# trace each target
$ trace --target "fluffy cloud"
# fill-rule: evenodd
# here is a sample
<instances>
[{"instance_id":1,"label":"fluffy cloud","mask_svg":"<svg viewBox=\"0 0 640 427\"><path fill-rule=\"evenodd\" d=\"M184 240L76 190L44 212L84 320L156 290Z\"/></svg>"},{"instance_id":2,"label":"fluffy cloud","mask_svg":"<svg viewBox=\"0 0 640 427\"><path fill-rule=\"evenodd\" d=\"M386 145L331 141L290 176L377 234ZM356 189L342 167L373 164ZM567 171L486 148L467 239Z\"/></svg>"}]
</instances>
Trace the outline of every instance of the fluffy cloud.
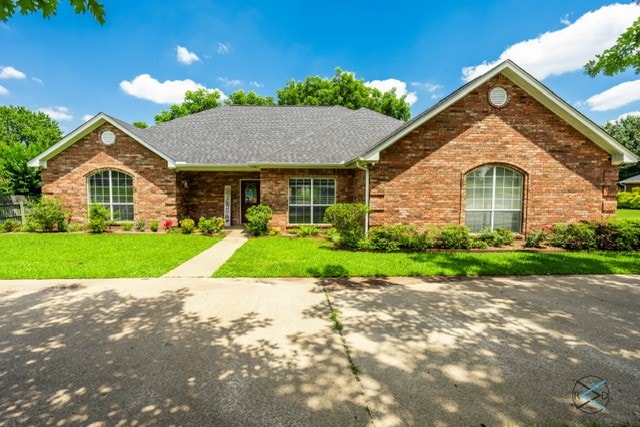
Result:
<instances>
[{"instance_id":1,"label":"fluffy cloud","mask_svg":"<svg viewBox=\"0 0 640 427\"><path fill-rule=\"evenodd\" d=\"M412 82L410 85L424 91L430 94L430 99L436 99L442 97L441 90L444 88L440 85L434 84L428 82L424 83L420 82Z\"/></svg>"},{"instance_id":2,"label":"fluffy cloud","mask_svg":"<svg viewBox=\"0 0 640 427\"><path fill-rule=\"evenodd\" d=\"M632 102L640 100L640 79L619 84L605 91L595 95L586 100L586 103L592 111L606 111L618 108L628 104Z\"/></svg>"},{"instance_id":3,"label":"fluffy cloud","mask_svg":"<svg viewBox=\"0 0 640 427\"><path fill-rule=\"evenodd\" d=\"M609 5L583 15L573 23L559 30L545 33L536 38L520 42L506 49L496 61L463 68L462 72L464 81L469 81L483 74L497 64L507 59L511 59L538 79L544 79L549 76L561 74L581 69L588 60L593 59L595 55L612 46L622 32L632 24L640 15L640 7L634 3Z\"/></svg>"},{"instance_id":4,"label":"fluffy cloud","mask_svg":"<svg viewBox=\"0 0 640 427\"><path fill-rule=\"evenodd\" d=\"M72 120L73 116L70 114L70 110L66 107L60 106L53 106L51 107L41 108L37 110L47 115L52 119L58 121L65 121Z\"/></svg>"},{"instance_id":5,"label":"fluffy cloud","mask_svg":"<svg viewBox=\"0 0 640 427\"><path fill-rule=\"evenodd\" d=\"M1 85L0 86L0 95L7 95L9 92L6 88Z\"/></svg>"},{"instance_id":6,"label":"fluffy cloud","mask_svg":"<svg viewBox=\"0 0 640 427\"><path fill-rule=\"evenodd\" d=\"M182 63L188 65L196 61L200 61L200 59L195 53L191 52L186 48L178 45L176 48L177 54L177 60Z\"/></svg>"},{"instance_id":7,"label":"fluffy cloud","mask_svg":"<svg viewBox=\"0 0 640 427\"><path fill-rule=\"evenodd\" d=\"M0 79L24 79L26 78L26 74L10 66L5 66L7 67L0 67Z\"/></svg>"},{"instance_id":8,"label":"fluffy cloud","mask_svg":"<svg viewBox=\"0 0 640 427\"><path fill-rule=\"evenodd\" d=\"M89 120L95 116L90 114L86 114L82 116L82 121L85 122Z\"/></svg>"},{"instance_id":9,"label":"fluffy cloud","mask_svg":"<svg viewBox=\"0 0 640 427\"><path fill-rule=\"evenodd\" d=\"M406 101L409 105L413 105L418 99L415 92L407 92L407 84L401 80L390 78L392 79L380 80L375 80L365 83L365 86L375 88L382 92L386 92L394 88L395 88L396 92L396 96L399 98L406 94Z\"/></svg>"},{"instance_id":10,"label":"fluffy cloud","mask_svg":"<svg viewBox=\"0 0 640 427\"><path fill-rule=\"evenodd\" d=\"M264 87L264 84L260 83L256 81L251 81L249 84L257 88L261 88Z\"/></svg>"},{"instance_id":11,"label":"fluffy cloud","mask_svg":"<svg viewBox=\"0 0 640 427\"><path fill-rule=\"evenodd\" d=\"M138 98L148 100L160 104L178 104L183 102L184 98L184 94L188 91L194 91L200 89L207 89L202 85L197 83L189 79L183 80L168 80L161 82L147 74L142 74L130 81L124 81L120 82L120 87L125 93Z\"/></svg>"}]
</instances>

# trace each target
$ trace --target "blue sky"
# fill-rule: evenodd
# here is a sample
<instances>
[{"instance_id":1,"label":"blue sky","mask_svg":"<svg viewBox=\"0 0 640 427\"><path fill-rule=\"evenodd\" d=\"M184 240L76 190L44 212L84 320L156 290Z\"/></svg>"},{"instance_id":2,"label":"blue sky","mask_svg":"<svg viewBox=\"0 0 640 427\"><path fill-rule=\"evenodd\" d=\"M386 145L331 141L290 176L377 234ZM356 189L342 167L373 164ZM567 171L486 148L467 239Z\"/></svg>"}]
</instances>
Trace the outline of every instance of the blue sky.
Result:
<instances>
[{"instance_id":1,"label":"blue sky","mask_svg":"<svg viewBox=\"0 0 640 427\"><path fill-rule=\"evenodd\" d=\"M16 16L0 26L0 105L20 105L50 114L66 132L71 131L89 117L101 111L130 122L141 120L152 124L154 115L181 99L185 90L198 88L219 89L226 95L240 88L271 96L291 78L301 80L310 75L332 77L335 67L355 72L357 77L384 90L394 86L412 102L412 115L416 115L502 59L511 58L596 123L600 124L640 110L640 78L631 71L615 77L585 77L582 65L613 42L640 14L640 7L631 2L621 3L584 0L496 0L443 2L421 1L373 2L327 0L308 6L298 1L152 1L104 0L107 24L100 26L89 15L74 15L67 2L62 0L57 16L44 20L40 15Z\"/></svg>"}]
</instances>

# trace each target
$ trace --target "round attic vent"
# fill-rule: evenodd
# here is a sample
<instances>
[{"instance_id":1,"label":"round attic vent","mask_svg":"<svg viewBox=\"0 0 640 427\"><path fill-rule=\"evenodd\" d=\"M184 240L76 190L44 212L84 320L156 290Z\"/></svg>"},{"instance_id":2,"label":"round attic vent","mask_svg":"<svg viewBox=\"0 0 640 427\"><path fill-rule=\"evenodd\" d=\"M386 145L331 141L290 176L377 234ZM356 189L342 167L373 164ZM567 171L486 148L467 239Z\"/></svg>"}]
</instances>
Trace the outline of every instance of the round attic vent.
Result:
<instances>
[{"instance_id":1,"label":"round attic vent","mask_svg":"<svg viewBox=\"0 0 640 427\"><path fill-rule=\"evenodd\" d=\"M110 146L114 143L116 139L116 135L111 131L105 131L101 133L101 141L102 141L104 145Z\"/></svg>"},{"instance_id":2,"label":"round attic vent","mask_svg":"<svg viewBox=\"0 0 640 427\"><path fill-rule=\"evenodd\" d=\"M498 86L493 88L489 91L489 102L495 107L502 107L506 105L508 100L508 96L507 91L502 87Z\"/></svg>"}]
</instances>

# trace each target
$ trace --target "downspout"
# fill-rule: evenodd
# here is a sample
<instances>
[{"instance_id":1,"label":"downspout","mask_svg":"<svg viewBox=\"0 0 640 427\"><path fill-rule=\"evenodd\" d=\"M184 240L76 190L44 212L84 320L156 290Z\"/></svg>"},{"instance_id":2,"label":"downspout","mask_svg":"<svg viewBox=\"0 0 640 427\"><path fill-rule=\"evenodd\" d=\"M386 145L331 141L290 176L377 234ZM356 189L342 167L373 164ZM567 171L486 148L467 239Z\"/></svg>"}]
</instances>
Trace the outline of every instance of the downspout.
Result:
<instances>
[{"instance_id":1,"label":"downspout","mask_svg":"<svg viewBox=\"0 0 640 427\"><path fill-rule=\"evenodd\" d=\"M362 165L360 164L360 160L356 160L356 166L357 168L365 171L365 205L370 209L370 195L369 197L370 189L370 180L368 164ZM369 227L369 210L365 215L365 237L369 236L368 235Z\"/></svg>"}]
</instances>

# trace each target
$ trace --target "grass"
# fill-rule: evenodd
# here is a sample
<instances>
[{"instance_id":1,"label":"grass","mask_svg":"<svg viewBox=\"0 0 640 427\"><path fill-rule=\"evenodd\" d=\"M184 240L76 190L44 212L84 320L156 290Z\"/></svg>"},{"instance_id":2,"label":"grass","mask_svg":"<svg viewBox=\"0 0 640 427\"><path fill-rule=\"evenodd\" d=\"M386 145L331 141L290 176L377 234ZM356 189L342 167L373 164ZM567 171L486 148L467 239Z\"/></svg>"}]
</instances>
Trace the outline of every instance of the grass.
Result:
<instances>
[{"instance_id":1,"label":"grass","mask_svg":"<svg viewBox=\"0 0 640 427\"><path fill-rule=\"evenodd\" d=\"M625 219L640 219L640 209L618 209L616 212L615 216L618 218Z\"/></svg>"},{"instance_id":2,"label":"grass","mask_svg":"<svg viewBox=\"0 0 640 427\"><path fill-rule=\"evenodd\" d=\"M215 273L213 277L341 277L352 276L375 277L404 276L460 276L505 275L573 274L640 274L640 255L636 253L596 252L531 252L527 251L393 253L353 252L333 249L329 242L316 238L263 237L251 239L242 247Z\"/></svg>"},{"instance_id":3,"label":"grass","mask_svg":"<svg viewBox=\"0 0 640 427\"><path fill-rule=\"evenodd\" d=\"M45 279L68 278L103 278L158 277L218 242L222 237L212 237L188 235L148 234L107 234L95 235L89 234L36 233L32 234L0 234L0 252L2 256L0 267L0 279Z\"/></svg>"}]
</instances>

